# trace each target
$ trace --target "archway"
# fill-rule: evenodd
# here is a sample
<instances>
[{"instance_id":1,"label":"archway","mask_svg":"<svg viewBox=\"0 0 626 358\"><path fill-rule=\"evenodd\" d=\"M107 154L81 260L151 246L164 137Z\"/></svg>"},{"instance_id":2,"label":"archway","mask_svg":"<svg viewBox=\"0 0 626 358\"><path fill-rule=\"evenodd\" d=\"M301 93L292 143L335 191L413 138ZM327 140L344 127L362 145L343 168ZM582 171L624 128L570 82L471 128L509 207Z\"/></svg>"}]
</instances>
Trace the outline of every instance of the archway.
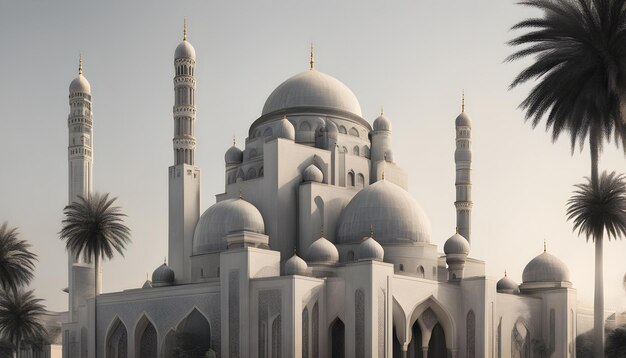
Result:
<instances>
[{"instance_id":1,"label":"archway","mask_svg":"<svg viewBox=\"0 0 626 358\"><path fill-rule=\"evenodd\" d=\"M447 357L446 337L443 328L438 322L434 327L432 331L431 337L429 342L428 353L428 357Z\"/></svg>"},{"instance_id":2,"label":"archway","mask_svg":"<svg viewBox=\"0 0 626 358\"><path fill-rule=\"evenodd\" d=\"M128 354L128 348L127 346L128 336L126 328L122 321L118 318L116 318L111 326L107 335L106 354L106 358L127 358Z\"/></svg>"},{"instance_id":3,"label":"archway","mask_svg":"<svg viewBox=\"0 0 626 358\"><path fill-rule=\"evenodd\" d=\"M409 344L408 349L408 358L423 358L422 345L422 331L417 320L413 325L411 330L412 334L412 338Z\"/></svg>"},{"instance_id":4,"label":"archway","mask_svg":"<svg viewBox=\"0 0 626 358\"><path fill-rule=\"evenodd\" d=\"M330 339L331 355L332 358L345 358L345 326L343 322L340 318L337 318L331 326L330 331L331 335Z\"/></svg>"},{"instance_id":5,"label":"archway","mask_svg":"<svg viewBox=\"0 0 626 358\"><path fill-rule=\"evenodd\" d=\"M209 323L205 316L196 309L193 310L178 326L176 330L169 331L165 338L162 351L165 357L172 358L204 358L207 352L211 350L212 346L211 341L211 333Z\"/></svg>"},{"instance_id":6,"label":"archway","mask_svg":"<svg viewBox=\"0 0 626 358\"><path fill-rule=\"evenodd\" d=\"M140 337L138 345L138 358L152 358L157 356L157 332L155 328L152 323L148 321L139 337Z\"/></svg>"}]
</instances>

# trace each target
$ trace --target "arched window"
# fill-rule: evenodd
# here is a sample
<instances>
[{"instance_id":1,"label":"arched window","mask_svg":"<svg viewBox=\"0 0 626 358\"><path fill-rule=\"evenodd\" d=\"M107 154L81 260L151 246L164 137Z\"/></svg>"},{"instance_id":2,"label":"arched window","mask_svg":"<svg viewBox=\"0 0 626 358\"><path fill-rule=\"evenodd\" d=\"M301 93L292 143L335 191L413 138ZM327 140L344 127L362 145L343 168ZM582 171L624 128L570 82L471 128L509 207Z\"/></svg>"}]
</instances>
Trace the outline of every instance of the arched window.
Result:
<instances>
[{"instance_id":1,"label":"arched window","mask_svg":"<svg viewBox=\"0 0 626 358\"><path fill-rule=\"evenodd\" d=\"M355 185L355 176L354 172L350 171L348 174L348 185L354 187Z\"/></svg>"},{"instance_id":2,"label":"arched window","mask_svg":"<svg viewBox=\"0 0 626 358\"><path fill-rule=\"evenodd\" d=\"M423 278L425 277L425 274L424 267L420 265L417 268L417 273L418 277Z\"/></svg>"},{"instance_id":3,"label":"arched window","mask_svg":"<svg viewBox=\"0 0 626 358\"><path fill-rule=\"evenodd\" d=\"M351 129L350 127L349 134L356 137L359 137L359 133L358 130L353 127Z\"/></svg>"},{"instance_id":4,"label":"arched window","mask_svg":"<svg viewBox=\"0 0 626 358\"><path fill-rule=\"evenodd\" d=\"M475 358L475 338L476 324L475 315L473 311L474 310L470 310L467 315L466 324L466 334L467 343L466 345L467 351L466 358Z\"/></svg>"},{"instance_id":5,"label":"arched window","mask_svg":"<svg viewBox=\"0 0 626 358\"><path fill-rule=\"evenodd\" d=\"M368 146L366 145L367 146L363 146L362 151L363 156L369 158L370 154L370 150Z\"/></svg>"},{"instance_id":6,"label":"arched window","mask_svg":"<svg viewBox=\"0 0 626 358\"><path fill-rule=\"evenodd\" d=\"M347 131L345 126L341 125L340 125L338 129L339 133L342 134L347 134Z\"/></svg>"},{"instance_id":7,"label":"arched window","mask_svg":"<svg viewBox=\"0 0 626 358\"><path fill-rule=\"evenodd\" d=\"M108 336L106 348L106 358L126 358L128 355L127 345L128 337L126 328L122 322L117 317L114 324L111 327Z\"/></svg>"},{"instance_id":8,"label":"arched window","mask_svg":"<svg viewBox=\"0 0 626 358\"><path fill-rule=\"evenodd\" d=\"M364 187L364 175L360 173L357 176L357 186L362 187L360 188Z\"/></svg>"},{"instance_id":9,"label":"arched window","mask_svg":"<svg viewBox=\"0 0 626 358\"><path fill-rule=\"evenodd\" d=\"M330 331L331 335L330 339L331 353L332 358L345 358L345 326L343 322L339 317L332 323Z\"/></svg>"},{"instance_id":10,"label":"arched window","mask_svg":"<svg viewBox=\"0 0 626 358\"><path fill-rule=\"evenodd\" d=\"M165 343L164 352L176 352L173 354L165 354L164 357L181 358L195 356L196 352L203 352L211 351L212 346L211 341L211 332L209 323L205 316L195 309L178 325L173 338L167 337Z\"/></svg>"},{"instance_id":11,"label":"arched window","mask_svg":"<svg viewBox=\"0 0 626 358\"><path fill-rule=\"evenodd\" d=\"M354 146L353 151L353 153L351 154L358 156L360 155L360 150L358 146Z\"/></svg>"}]
</instances>

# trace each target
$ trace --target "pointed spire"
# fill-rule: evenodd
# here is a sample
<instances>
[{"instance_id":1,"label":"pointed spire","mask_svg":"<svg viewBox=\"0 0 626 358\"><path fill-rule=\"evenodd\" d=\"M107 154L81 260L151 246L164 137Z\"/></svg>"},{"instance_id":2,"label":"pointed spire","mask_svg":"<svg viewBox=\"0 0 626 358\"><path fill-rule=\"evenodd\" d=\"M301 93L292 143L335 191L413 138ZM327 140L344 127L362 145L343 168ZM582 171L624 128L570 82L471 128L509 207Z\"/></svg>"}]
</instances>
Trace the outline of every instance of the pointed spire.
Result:
<instances>
[{"instance_id":1,"label":"pointed spire","mask_svg":"<svg viewBox=\"0 0 626 358\"><path fill-rule=\"evenodd\" d=\"M374 238L374 228L373 224L370 224L370 237L373 238Z\"/></svg>"},{"instance_id":2,"label":"pointed spire","mask_svg":"<svg viewBox=\"0 0 626 358\"><path fill-rule=\"evenodd\" d=\"M314 68L314 62L315 64L314 55L314 50L313 43L311 43L310 48L310 70L313 70Z\"/></svg>"},{"instance_id":3,"label":"pointed spire","mask_svg":"<svg viewBox=\"0 0 626 358\"><path fill-rule=\"evenodd\" d=\"M81 75L82 75L83 71L83 60L82 51L79 56L79 63L78 74Z\"/></svg>"},{"instance_id":4,"label":"pointed spire","mask_svg":"<svg viewBox=\"0 0 626 358\"><path fill-rule=\"evenodd\" d=\"M187 39L187 32L186 17L184 17L184 26L183 37L183 41L186 41Z\"/></svg>"},{"instance_id":5,"label":"pointed spire","mask_svg":"<svg viewBox=\"0 0 626 358\"><path fill-rule=\"evenodd\" d=\"M320 238L323 238L324 236L324 226L322 222L320 234Z\"/></svg>"},{"instance_id":6,"label":"pointed spire","mask_svg":"<svg viewBox=\"0 0 626 358\"><path fill-rule=\"evenodd\" d=\"M507 271L505 268L504 275L506 278L507 276Z\"/></svg>"},{"instance_id":7,"label":"pointed spire","mask_svg":"<svg viewBox=\"0 0 626 358\"><path fill-rule=\"evenodd\" d=\"M165 266L167 261L165 260L168 258L164 257L164 264Z\"/></svg>"},{"instance_id":8,"label":"pointed spire","mask_svg":"<svg viewBox=\"0 0 626 358\"><path fill-rule=\"evenodd\" d=\"M384 115L384 107L381 105L380 115L382 115L380 116Z\"/></svg>"},{"instance_id":9,"label":"pointed spire","mask_svg":"<svg viewBox=\"0 0 626 358\"><path fill-rule=\"evenodd\" d=\"M545 238L544 241L544 253L547 252L547 244Z\"/></svg>"},{"instance_id":10,"label":"pointed spire","mask_svg":"<svg viewBox=\"0 0 626 358\"><path fill-rule=\"evenodd\" d=\"M242 190L240 187L239 194L239 199L243 199L243 195Z\"/></svg>"},{"instance_id":11,"label":"pointed spire","mask_svg":"<svg viewBox=\"0 0 626 358\"><path fill-rule=\"evenodd\" d=\"M465 103L464 88L462 91L462 113L466 112L465 111Z\"/></svg>"},{"instance_id":12,"label":"pointed spire","mask_svg":"<svg viewBox=\"0 0 626 358\"><path fill-rule=\"evenodd\" d=\"M459 234L459 230L458 226L456 226L455 231L456 234Z\"/></svg>"},{"instance_id":13,"label":"pointed spire","mask_svg":"<svg viewBox=\"0 0 626 358\"><path fill-rule=\"evenodd\" d=\"M236 138L234 134L233 137L233 146L236 146Z\"/></svg>"}]
</instances>

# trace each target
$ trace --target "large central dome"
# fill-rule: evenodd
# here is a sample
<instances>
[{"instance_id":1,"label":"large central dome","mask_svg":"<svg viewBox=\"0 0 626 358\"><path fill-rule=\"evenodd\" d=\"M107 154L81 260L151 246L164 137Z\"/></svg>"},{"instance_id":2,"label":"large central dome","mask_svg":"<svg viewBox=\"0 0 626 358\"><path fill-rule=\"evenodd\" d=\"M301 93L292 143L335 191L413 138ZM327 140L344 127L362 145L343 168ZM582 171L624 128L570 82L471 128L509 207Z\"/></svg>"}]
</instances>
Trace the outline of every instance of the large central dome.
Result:
<instances>
[{"instance_id":1,"label":"large central dome","mask_svg":"<svg viewBox=\"0 0 626 358\"><path fill-rule=\"evenodd\" d=\"M288 79L277 87L270 95L266 101L261 115L265 115L273 112L302 107L311 107L325 109L337 110L351 113L361 117L361 107L354 93L344 84L335 78L313 69L299 73Z\"/></svg>"}]
</instances>

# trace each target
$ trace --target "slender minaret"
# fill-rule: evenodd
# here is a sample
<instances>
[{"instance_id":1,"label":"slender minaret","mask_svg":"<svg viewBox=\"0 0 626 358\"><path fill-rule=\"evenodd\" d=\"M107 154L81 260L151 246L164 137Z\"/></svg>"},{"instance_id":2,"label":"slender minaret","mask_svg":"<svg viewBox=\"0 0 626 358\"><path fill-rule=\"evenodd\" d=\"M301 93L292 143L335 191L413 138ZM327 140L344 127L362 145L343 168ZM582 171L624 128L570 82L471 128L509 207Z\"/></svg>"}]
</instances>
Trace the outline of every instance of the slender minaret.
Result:
<instances>
[{"instance_id":1,"label":"slender minaret","mask_svg":"<svg viewBox=\"0 0 626 358\"><path fill-rule=\"evenodd\" d=\"M174 62L175 70L174 82L175 100L173 109L174 127L173 149L174 153L174 165L169 168L169 266L174 270L177 283L188 282L191 275L190 260L194 230L200 215L200 169L195 166L195 112L195 49L187 40L186 20L183 35L183 40L176 49Z\"/></svg>"},{"instance_id":2,"label":"slender minaret","mask_svg":"<svg viewBox=\"0 0 626 358\"><path fill-rule=\"evenodd\" d=\"M90 84L83 75L82 54L79 61L78 75L71 83L69 89L69 101L70 111L68 118L68 204L72 203L79 196L88 197L92 191L93 137L92 101ZM72 320L76 309L80 303L80 292L87 289L85 280L89 281L89 276L84 277L77 272L85 271L75 267L77 263L83 268L92 266L77 260L73 252L68 252L68 280L70 321Z\"/></svg>"},{"instance_id":3,"label":"slender minaret","mask_svg":"<svg viewBox=\"0 0 626 358\"><path fill-rule=\"evenodd\" d=\"M456 188L456 199L455 204L457 215L457 223L458 233L471 242L471 213L473 204L471 194L471 164L472 160L471 145L471 118L465 112L465 101L463 92L462 101L462 112L456 119L455 123L456 131L456 148L455 152L456 178L455 184Z\"/></svg>"}]
</instances>

